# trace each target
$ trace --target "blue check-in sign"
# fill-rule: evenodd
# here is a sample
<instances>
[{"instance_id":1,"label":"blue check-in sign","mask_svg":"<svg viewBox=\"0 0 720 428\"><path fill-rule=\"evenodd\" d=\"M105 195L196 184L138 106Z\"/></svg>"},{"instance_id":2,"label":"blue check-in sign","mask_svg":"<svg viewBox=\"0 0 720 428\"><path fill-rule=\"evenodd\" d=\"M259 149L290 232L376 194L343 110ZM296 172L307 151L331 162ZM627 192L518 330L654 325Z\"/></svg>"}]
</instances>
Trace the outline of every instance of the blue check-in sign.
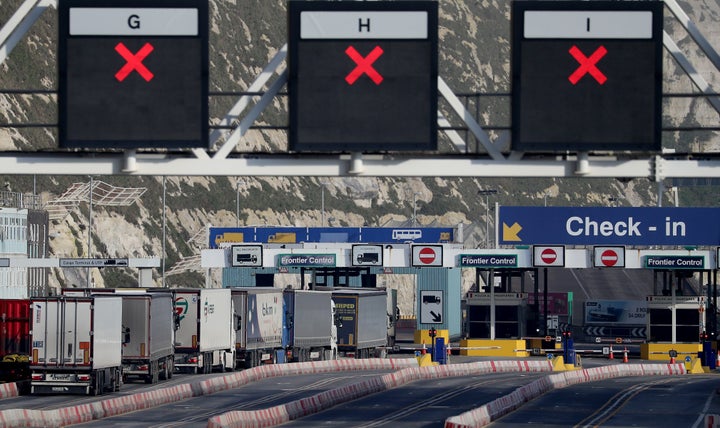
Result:
<instances>
[{"instance_id":1,"label":"blue check-in sign","mask_svg":"<svg viewBox=\"0 0 720 428\"><path fill-rule=\"evenodd\" d=\"M460 254L458 266L462 267L489 268L494 268L498 269L505 268L514 268L518 266L518 254Z\"/></svg>"}]
</instances>

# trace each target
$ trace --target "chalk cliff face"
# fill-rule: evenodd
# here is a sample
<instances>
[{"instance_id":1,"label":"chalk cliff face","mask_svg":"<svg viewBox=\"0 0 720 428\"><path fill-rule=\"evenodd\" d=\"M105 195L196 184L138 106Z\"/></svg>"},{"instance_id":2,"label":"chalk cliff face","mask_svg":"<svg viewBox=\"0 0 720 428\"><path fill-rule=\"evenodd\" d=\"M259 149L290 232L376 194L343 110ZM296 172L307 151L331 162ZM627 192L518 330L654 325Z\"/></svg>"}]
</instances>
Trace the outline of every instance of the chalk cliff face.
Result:
<instances>
[{"instance_id":1,"label":"chalk cliff face","mask_svg":"<svg viewBox=\"0 0 720 428\"><path fill-rule=\"evenodd\" d=\"M624 206L652 206L658 204L658 184L642 180L633 181L564 179L385 178L187 177L179 173L164 180L159 177L93 177L116 186L148 189L131 207L113 207L95 204L92 209L92 255L127 257L165 256L170 285L199 285L205 282L201 273L175 273L181 262L206 248L205 227L244 225L319 226L323 217L329 226L380 226L410 224L414 212L420 225L465 226L465 243L472 248L485 242L485 222L493 219L493 205L607 205L609 196L617 197ZM478 123L489 128L510 125L510 0L440 0L439 5L439 73L455 93L506 94L468 99L468 111L477 112ZM211 0L210 5L210 92L244 92L287 40L286 0ZM57 79L57 11L51 7L45 11L0 67L0 89L25 89L36 93L0 93L0 120L4 123L54 124L57 119L56 95ZM81 202L66 215L51 222L52 254L59 256L86 256L89 204ZM664 107L665 127L718 126L718 112L702 97L666 97ZM43 151L56 149L57 128L51 127L0 128L0 151ZM73 182L88 182L87 176L46 176L40 169L25 176L2 177L15 191L32 192L34 186L46 201L60 196ZM719 73L666 7L666 31L717 93L720 89ZM720 48L720 0L695 0L678 2L714 48ZM717 152L720 148L718 132L665 132L664 146L679 151ZM285 130L251 130L236 149L243 152L282 152L288 146ZM690 79L666 50L664 93L699 92ZM287 97L277 96L255 124L281 126L287 125ZM134 281L133 273L107 269L93 273L97 285L117 286ZM210 100L210 122L217 125L236 101L237 96L212 96ZM683 188L680 199L688 205L717 205L717 193ZM85 272L66 271L52 274L53 285L85 284ZM0 0L0 23L6 24L23 0ZM439 106L454 125L463 125L442 99ZM476 194L480 188L495 188L499 193L487 199ZM664 193L664 205L672 204L669 193ZM162 234L163 213L167 232ZM445 149L448 140L441 136Z\"/></svg>"}]
</instances>

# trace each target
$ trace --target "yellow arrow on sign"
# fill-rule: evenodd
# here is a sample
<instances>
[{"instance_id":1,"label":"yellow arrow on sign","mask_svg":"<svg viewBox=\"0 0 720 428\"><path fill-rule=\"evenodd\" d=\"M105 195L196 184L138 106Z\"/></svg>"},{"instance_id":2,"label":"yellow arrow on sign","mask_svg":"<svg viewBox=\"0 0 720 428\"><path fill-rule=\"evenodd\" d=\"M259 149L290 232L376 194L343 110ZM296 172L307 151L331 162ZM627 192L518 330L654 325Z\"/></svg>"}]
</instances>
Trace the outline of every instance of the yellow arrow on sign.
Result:
<instances>
[{"instance_id":1,"label":"yellow arrow on sign","mask_svg":"<svg viewBox=\"0 0 720 428\"><path fill-rule=\"evenodd\" d=\"M506 225L508 224L503 223L503 241L523 241L517 234L524 228L516 222L511 226Z\"/></svg>"}]
</instances>

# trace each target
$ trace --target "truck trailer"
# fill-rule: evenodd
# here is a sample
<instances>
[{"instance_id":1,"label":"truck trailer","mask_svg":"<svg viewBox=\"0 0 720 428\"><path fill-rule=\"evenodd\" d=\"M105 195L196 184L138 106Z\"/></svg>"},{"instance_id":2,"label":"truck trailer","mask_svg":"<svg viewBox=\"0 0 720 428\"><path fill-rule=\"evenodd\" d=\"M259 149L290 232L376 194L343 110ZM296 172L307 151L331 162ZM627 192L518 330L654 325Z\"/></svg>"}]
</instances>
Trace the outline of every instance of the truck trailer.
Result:
<instances>
[{"instance_id":1,"label":"truck trailer","mask_svg":"<svg viewBox=\"0 0 720 428\"><path fill-rule=\"evenodd\" d=\"M230 289L194 289L170 289L174 297L174 306L177 317L178 328L175 333L175 357L174 364L176 371L209 374L213 369L232 370L235 365L235 323L232 298Z\"/></svg>"},{"instance_id":2,"label":"truck trailer","mask_svg":"<svg viewBox=\"0 0 720 428\"><path fill-rule=\"evenodd\" d=\"M337 348L339 353L358 358L367 358L383 356L386 352L388 336L387 290L383 289L336 288L332 289L332 297L339 322L337 327L338 333Z\"/></svg>"},{"instance_id":3,"label":"truck trailer","mask_svg":"<svg viewBox=\"0 0 720 428\"><path fill-rule=\"evenodd\" d=\"M231 288L234 311L235 343L236 368L251 368L263 364L278 362L278 350L282 351L283 311L283 293L282 289L246 287Z\"/></svg>"},{"instance_id":4,"label":"truck trailer","mask_svg":"<svg viewBox=\"0 0 720 428\"><path fill-rule=\"evenodd\" d=\"M337 355L337 332L335 312L335 307L331 291L286 290L284 294L286 326L285 345L288 361L299 362L336 359Z\"/></svg>"},{"instance_id":5,"label":"truck trailer","mask_svg":"<svg viewBox=\"0 0 720 428\"><path fill-rule=\"evenodd\" d=\"M29 362L30 342L30 319L29 315L30 305L30 299L0 299L0 341L2 345L0 349L0 383L30 380Z\"/></svg>"},{"instance_id":6,"label":"truck trailer","mask_svg":"<svg viewBox=\"0 0 720 428\"><path fill-rule=\"evenodd\" d=\"M157 383L160 379L165 380L171 378L174 370L174 343L176 319L172 297L169 293L122 293L123 306L122 313L123 346L122 359L124 380L131 378L141 379L148 383Z\"/></svg>"},{"instance_id":7,"label":"truck trailer","mask_svg":"<svg viewBox=\"0 0 720 428\"><path fill-rule=\"evenodd\" d=\"M118 391L122 383L122 310L123 302L120 296L108 296L32 298L30 302L31 337L31 359L30 363L31 379L30 394L56 393L63 394L80 393L88 395L99 395L106 391Z\"/></svg>"}]
</instances>

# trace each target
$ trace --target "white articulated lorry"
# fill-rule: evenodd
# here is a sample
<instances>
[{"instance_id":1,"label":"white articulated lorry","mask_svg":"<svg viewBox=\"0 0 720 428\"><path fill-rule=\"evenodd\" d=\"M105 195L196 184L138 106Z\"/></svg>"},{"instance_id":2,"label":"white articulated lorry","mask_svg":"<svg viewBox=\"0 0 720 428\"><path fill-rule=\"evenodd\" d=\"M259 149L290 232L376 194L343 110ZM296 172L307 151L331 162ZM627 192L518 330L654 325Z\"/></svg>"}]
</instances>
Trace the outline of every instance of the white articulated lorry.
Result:
<instances>
[{"instance_id":1,"label":"white articulated lorry","mask_svg":"<svg viewBox=\"0 0 720 428\"><path fill-rule=\"evenodd\" d=\"M175 314L172 296L168 293L121 293L123 301L122 319L123 345L122 358L124 379L133 378L143 379L146 383L157 383L160 379L165 380L171 378L174 370L174 360Z\"/></svg>"},{"instance_id":2,"label":"white articulated lorry","mask_svg":"<svg viewBox=\"0 0 720 428\"><path fill-rule=\"evenodd\" d=\"M63 296L59 297L37 298L31 299L31 363L31 394L54 393L76 393L98 395L106 391L118 391L122 382L122 298L118 296L104 296L72 297Z\"/></svg>"},{"instance_id":3,"label":"white articulated lorry","mask_svg":"<svg viewBox=\"0 0 720 428\"><path fill-rule=\"evenodd\" d=\"M287 333L286 346L288 361L301 362L317 360L328 360L337 358L337 332L335 312L331 291L287 290L285 294L286 319Z\"/></svg>"},{"instance_id":4,"label":"white articulated lorry","mask_svg":"<svg viewBox=\"0 0 720 428\"><path fill-rule=\"evenodd\" d=\"M178 328L175 333L175 359L174 366L177 371L206 374L211 373L213 369L232 370L235 365L235 323L232 298L230 289L173 289L175 311L177 315Z\"/></svg>"},{"instance_id":5,"label":"white articulated lorry","mask_svg":"<svg viewBox=\"0 0 720 428\"><path fill-rule=\"evenodd\" d=\"M283 290L274 288L237 287L231 288L235 317L234 323L236 339L235 351L236 355L236 368L251 368L259 365L277 362L277 351L282 351L283 315Z\"/></svg>"}]
</instances>

